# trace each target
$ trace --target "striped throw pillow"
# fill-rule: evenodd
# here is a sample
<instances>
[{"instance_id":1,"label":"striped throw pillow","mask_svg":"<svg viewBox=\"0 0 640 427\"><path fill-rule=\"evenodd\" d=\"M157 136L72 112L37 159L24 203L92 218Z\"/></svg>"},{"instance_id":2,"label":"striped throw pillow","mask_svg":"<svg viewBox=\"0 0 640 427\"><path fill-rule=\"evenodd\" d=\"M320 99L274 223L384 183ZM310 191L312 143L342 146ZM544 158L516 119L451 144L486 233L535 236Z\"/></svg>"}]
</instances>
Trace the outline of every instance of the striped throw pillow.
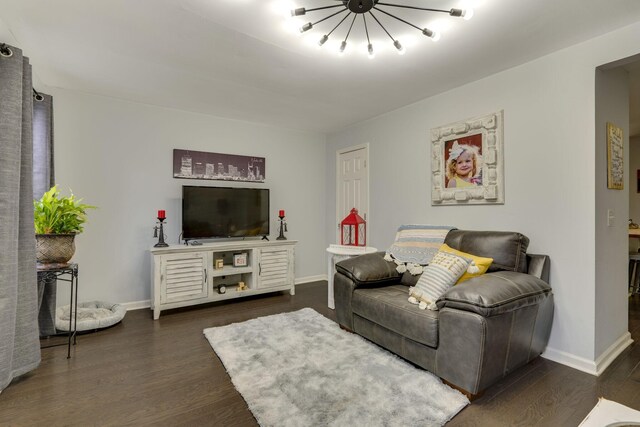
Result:
<instances>
[{"instance_id":1,"label":"striped throw pillow","mask_svg":"<svg viewBox=\"0 0 640 427\"><path fill-rule=\"evenodd\" d=\"M471 260L458 255L439 251L433 258L428 266L424 267L424 271L415 286L409 288L409 302L419 305L419 309L426 309L437 310L436 302L449 288L453 286L462 275L466 272Z\"/></svg>"}]
</instances>

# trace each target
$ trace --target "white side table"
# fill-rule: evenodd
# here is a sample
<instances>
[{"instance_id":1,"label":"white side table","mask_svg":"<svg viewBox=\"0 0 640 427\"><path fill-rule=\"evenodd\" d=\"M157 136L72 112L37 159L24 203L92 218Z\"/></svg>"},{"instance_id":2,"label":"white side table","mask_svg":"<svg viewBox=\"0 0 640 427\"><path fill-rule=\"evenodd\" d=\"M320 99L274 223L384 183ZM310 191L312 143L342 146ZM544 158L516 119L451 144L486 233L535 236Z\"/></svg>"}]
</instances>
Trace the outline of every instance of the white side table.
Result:
<instances>
[{"instance_id":1,"label":"white side table","mask_svg":"<svg viewBox=\"0 0 640 427\"><path fill-rule=\"evenodd\" d=\"M328 259L328 307L335 310L334 297L334 284L335 264L340 261L356 256L375 252L378 250L374 247L367 247L347 246L331 244L326 250L329 254Z\"/></svg>"}]
</instances>

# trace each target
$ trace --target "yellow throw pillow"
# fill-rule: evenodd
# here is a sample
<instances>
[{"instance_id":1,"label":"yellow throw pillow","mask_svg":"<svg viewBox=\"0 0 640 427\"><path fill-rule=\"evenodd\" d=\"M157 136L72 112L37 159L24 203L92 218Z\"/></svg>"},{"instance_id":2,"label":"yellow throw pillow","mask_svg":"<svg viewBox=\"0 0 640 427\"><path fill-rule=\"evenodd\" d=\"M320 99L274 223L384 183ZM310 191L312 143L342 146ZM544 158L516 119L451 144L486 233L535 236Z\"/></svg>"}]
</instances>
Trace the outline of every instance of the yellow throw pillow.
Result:
<instances>
[{"instance_id":1,"label":"yellow throw pillow","mask_svg":"<svg viewBox=\"0 0 640 427\"><path fill-rule=\"evenodd\" d=\"M440 251L449 253L464 257L472 260L476 267L479 270L471 274L468 269L458 280L456 283L457 284L461 283L473 277L479 276L486 273L486 272L494 260L491 258L480 257L457 250L450 247L446 244L443 244L439 249Z\"/></svg>"}]
</instances>

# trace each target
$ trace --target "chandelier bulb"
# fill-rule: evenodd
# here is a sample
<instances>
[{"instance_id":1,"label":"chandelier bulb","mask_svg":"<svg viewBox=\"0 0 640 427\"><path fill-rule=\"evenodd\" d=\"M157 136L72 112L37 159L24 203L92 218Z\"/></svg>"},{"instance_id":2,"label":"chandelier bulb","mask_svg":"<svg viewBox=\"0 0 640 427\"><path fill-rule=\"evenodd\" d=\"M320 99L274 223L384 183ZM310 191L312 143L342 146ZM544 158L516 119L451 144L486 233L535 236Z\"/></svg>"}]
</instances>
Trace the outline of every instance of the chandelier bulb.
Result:
<instances>
[{"instance_id":1,"label":"chandelier bulb","mask_svg":"<svg viewBox=\"0 0 640 427\"><path fill-rule=\"evenodd\" d=\"M470 20L474 15L474 10L472 9L467 9L463 10L462 16L464 20Z\"/></svg>"},{"instance_id":2,"label":"chandelier bulb","mask_svg":"<svg viewBox=\"0 0 640 427\"><path fill-rule=\"evenodd\" d=\"M328 35L324 35L319 41L318 44L319 46L323 46L326 42L328 39Z\"/></svg>"},{"instance_id":3,"label":"chandelier bulb","mask_svg":"<svg viewBox=\"0 0 640 427\"><path fill-rule=\"evenodd\" d=\"M404 48L398 40L395 40L393 44L395 44L394 45L398 51L399 54L402 55L406 52Z\"/></svg>"},{"instance_id":4,"label":"chandelier bulb","mask_svg":"<svg viewBox=\"0 0 640 427\"><path fill-rule=\"evenodd\" d=\"M299 8L291 10L291 16L298 16L305 15L306 13L306 9L304 8Z\"/></svg>"},{"instance_id":5,"label":"chandelier bulb","mask_svg":"<svg viewBox=\"0 0 640 427\"><path fill-rule=\"evenodd\" d=\"M369 59L373 59L375 56L375 55L372 44L370 42L368 45L368 55Z\"/></svg>"},{"instance_id":6,"label":"chandelier bulb","mask_svg":"<svg viewBox=\"0 0 640 427\"><path fill-rule=\"evenodd\" d=\"M343 41L340 46L339 53L340 55L344 54L347 44L347 42L345 41Z\"/></svg>"},{"instance_id":7,"label":"chandelier bulb","mask_svg":"<svg viewBox=\"0 0 640 427\"><path fill-rule=\"evenodd\" d=\"M425 36L429 37L434 41L438 41L440 38L440 33L433 31L427 28L423 28L422 32Z\"/></svg>"},{"instance_id":8,"label":"chandelier bulb","mask_svg":"<svg viewBox=\"0 0 640 427\"><path fill-rule=\"evenodd\" d=\"M313 28L313 24L310 22L305 24L300 28L300 32L302 33L307 31Z\"/></svg>"}]
</instances>

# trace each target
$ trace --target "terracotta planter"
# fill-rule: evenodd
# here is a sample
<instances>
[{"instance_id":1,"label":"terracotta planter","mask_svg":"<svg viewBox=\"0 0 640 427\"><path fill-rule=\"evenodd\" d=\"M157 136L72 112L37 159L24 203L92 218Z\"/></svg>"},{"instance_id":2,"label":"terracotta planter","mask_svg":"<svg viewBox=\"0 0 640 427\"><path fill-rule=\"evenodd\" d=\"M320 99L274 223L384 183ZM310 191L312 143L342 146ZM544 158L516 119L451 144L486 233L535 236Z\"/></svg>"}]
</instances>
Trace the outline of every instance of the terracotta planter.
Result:
<instances>
[{"instance_id":1,"label":"terracotta planter","mask_svg":"<svg viewBox=\"0 0 640 427\"><path fill-rule=\"evenodd\" d=\"M36 247L37 261L40 263L67 263L73 256L75 252L75 246L74 239L77 234L36 234Z\"/></svg>"}]
</instances>

